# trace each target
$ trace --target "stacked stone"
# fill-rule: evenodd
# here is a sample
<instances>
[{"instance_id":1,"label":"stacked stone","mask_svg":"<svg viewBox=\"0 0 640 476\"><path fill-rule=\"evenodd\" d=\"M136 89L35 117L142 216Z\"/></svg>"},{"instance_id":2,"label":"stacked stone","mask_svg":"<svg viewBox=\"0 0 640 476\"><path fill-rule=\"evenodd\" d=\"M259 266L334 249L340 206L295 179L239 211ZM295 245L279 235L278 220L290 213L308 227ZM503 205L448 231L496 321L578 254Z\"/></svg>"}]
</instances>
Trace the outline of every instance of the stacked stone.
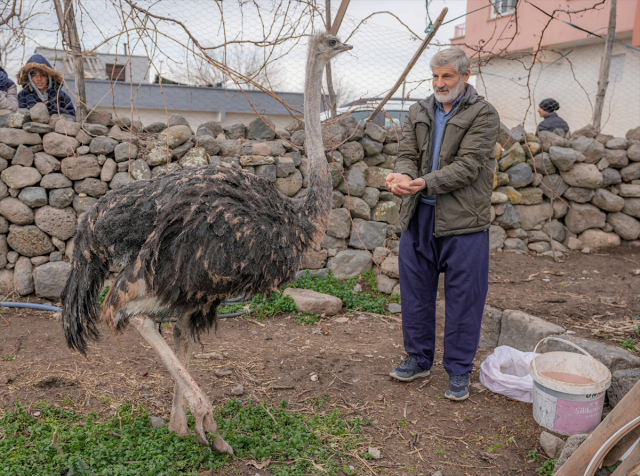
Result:
<instances>
[{"instance_id":1,"label":"stacked stone","mask_svg":"<svg viewBox=\"0 0 640 476\"><path fill-rule=\"evenodd\" d=\"M640 246L640 132L640 127L628 131L624 138L601 134L589 128L582 129L565 138L549 132L540 132L539 137L525 134L521 125L511 130L502 125L499 143L496 147L497 167L494 176L494 191L492 195L492 225L490 230L492 250L539 254L544 256L561 255L569 250L581 250L586 253L602 247L622 245Z\"/></svg>"},{"instance_id":2,"label":"stacked stone","mask_svg":"<svg viewBox=\"0 0 640 476\"><path fill-rule=\"evenodd\" d=\"M103 195L131 181L146 180L181 169L216 164L239 168L268 178L282 194L296 198L305 197L308 184L308 160L304 154L305 133L303 123L295 121L282 130L277 129L268 117L258 118L246 126L242 124L223 126L215 122L202 123L195 132L185 118L179 115L170 116L167 123L154 123L147 126L127 118L113 118L109 112L93 112L82 125L69 117L48 114L45 105L37 105L30 110L21 110L0 117L0 294L6 295L15 291L22 297L34 293L40 297L57 301L71 268L69 261L73 246L73 237L79 218ZM323 275L330 269L340 278L352 277L372 268L374 262L381 266L380 287L386 293L397 292L397 238L395 231L400 201L385 189L385 178L391 171L398 147L400 128L369 124L364 128L350 115L336 124L323 127L323 138L333 182L333 208L328 229L320 250L306 253L301 267Z\"/></svg>"}]
</instances>

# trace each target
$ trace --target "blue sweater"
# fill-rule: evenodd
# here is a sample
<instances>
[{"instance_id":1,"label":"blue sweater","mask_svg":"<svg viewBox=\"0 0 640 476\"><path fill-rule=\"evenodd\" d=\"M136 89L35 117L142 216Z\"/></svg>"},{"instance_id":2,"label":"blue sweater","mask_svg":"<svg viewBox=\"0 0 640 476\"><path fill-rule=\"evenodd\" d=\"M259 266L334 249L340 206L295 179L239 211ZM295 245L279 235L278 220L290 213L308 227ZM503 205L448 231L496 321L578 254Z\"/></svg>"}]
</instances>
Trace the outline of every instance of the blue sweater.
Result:
<instances>
[{"instance_id":1,"label":"blue sweater","mask_svg":"<svg viewBox=\"0 0 640 476\"><path fill-rule=\"evenodd\" d=\"M54 83L46 92L46 96L48 97L48 102L47 106L49 114L66 114L75 117L76 113L70 96L62 90L61 86ZM29 83L18 95L19 108L25 108L30 109L36 104L42 102Z\"/></svg>"}]
</instances>

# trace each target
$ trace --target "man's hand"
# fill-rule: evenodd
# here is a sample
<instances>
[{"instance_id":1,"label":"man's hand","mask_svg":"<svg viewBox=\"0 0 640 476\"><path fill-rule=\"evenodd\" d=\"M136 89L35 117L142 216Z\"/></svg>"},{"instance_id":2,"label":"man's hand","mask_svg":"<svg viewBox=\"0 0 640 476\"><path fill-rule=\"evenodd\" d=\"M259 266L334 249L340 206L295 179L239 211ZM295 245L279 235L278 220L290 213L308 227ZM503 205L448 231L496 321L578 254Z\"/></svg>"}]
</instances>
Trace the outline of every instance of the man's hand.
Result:
<instances>
[{"instance_id":1,"label":"man's hand","mask_svg":"<svg viewBox=\"0 0 640 476\"><path fill-rule=\"evenodd\" d=\"M408 195L412 195L427 187L424 179L420 178L413 180L407 174L390 173L386 179L386 186L388 190L398 196Z\"/></svg>"}]
</instances>

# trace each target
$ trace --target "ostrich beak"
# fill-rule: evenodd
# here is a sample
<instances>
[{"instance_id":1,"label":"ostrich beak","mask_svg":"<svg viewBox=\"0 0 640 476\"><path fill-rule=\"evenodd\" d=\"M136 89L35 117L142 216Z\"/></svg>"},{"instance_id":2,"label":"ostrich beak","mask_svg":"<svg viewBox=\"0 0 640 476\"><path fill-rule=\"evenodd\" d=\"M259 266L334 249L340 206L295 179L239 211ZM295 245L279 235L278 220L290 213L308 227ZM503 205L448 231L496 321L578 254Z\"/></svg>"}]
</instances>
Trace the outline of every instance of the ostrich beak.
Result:
<instances>
[{"instance_id":1,"label":"ostrich beak","mask_svg":"<svg viewBox=\"0 0 640 476\"><path fill-rule=\"evenodd\" d=\"M343 44L335 48L340 52L347 51L353 49L353 45Z\"/></svg>"}]
</instances>

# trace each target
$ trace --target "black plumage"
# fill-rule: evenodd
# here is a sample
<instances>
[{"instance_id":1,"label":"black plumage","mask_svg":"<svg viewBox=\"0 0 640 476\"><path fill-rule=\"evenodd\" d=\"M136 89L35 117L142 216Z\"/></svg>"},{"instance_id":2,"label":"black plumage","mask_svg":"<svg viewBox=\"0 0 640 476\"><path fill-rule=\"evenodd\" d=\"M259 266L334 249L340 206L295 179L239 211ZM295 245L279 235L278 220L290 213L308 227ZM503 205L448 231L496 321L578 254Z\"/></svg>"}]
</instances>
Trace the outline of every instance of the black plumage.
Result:
<instances>
[{"instance_id":1,"label":"black plumage","mask_svg":"<svg viewBox=\"0 0 640 476\"><path fill-rule=\"evenodd\" d=\"M73 270L63 293L65 332L69 346L85 353L87 338L97 338L98 298L111 263L124 267L105 299L101 318L115 331L122 331L131 315L138 314L164 318L190 314L191 330L195 337L215 324L216 308L222 299L243 292L248 294L271 293L293 278L303 253L326 227L321 223L313 223L305 213L304 200L295 200L282 196L267 179L229 167L212 165L178 172L146 181L133 182L103 197L82 218L74 241Z\"/></svg>"}]
</instances>

